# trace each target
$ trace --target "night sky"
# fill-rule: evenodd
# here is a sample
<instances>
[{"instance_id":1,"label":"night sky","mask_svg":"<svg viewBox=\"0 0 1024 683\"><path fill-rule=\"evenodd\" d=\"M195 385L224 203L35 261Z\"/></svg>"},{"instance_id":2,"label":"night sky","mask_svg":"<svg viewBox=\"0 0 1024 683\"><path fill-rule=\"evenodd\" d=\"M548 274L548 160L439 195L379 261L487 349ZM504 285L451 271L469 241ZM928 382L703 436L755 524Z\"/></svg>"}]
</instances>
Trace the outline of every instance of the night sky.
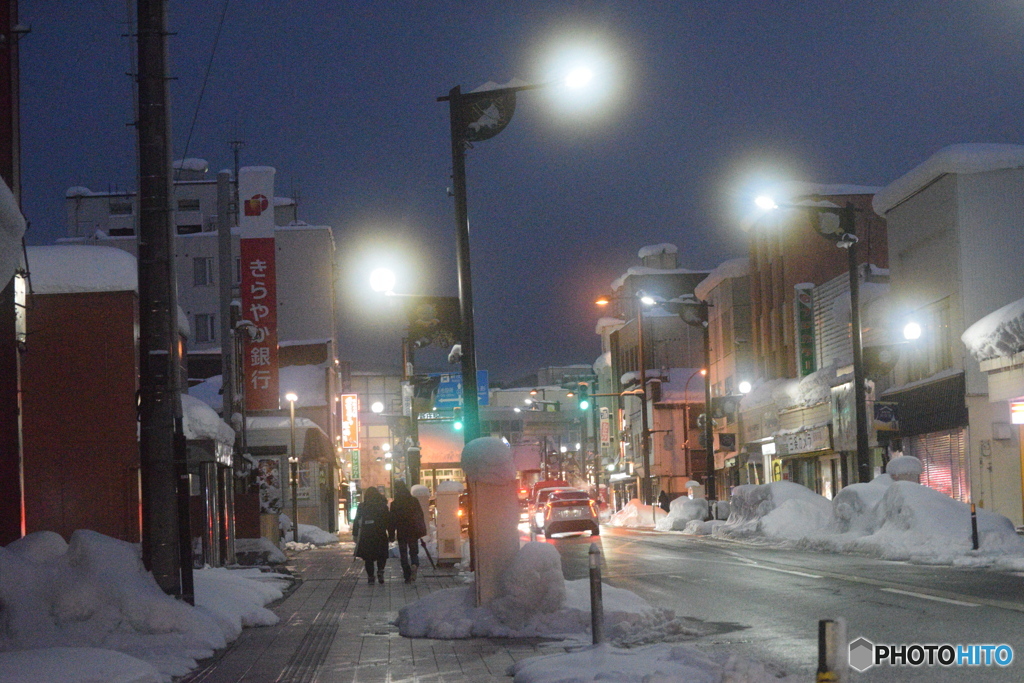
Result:
<instances>
[{"instance_id":1,"label":"night sky","mask_svg":"<svg viewBox=\"0 0 1024 683\"><path fill-rule=\"evenodd\" d=\"M368 290L369 270L387 264L399 272L399 292L456 295L453 205L446 192L451 168L447 105L435 100L457 84L470 91L486 81L548 81L566 56L592 52L605 93L594 101L568 103L547 90L520 94L514 121L497 138L476 144L467 161L479 367L504 381L552 364L592 362L600 352L593 298L631 264L642 246L666 241L678 245L682 267L706 270L745 251L739 218L761 185L780 179L884 186L947 144L966 142L1021 143L1024 117L1024 5L1008 1L895 1L507 2L374 2L235 0L228 4L201 105L199 100L224 2L169 2L173 155L205 157L213 174L232 165L230 139L245 139L241 163L277 167L277 195L299 197L299 219L333 226L339 253L341 355L357 367L398 366L402 319ZM21 41L22 185L29 244L50 244L65 233L64 192L69 186L134 190L137 185L133 111L131 23L135 3L117 0L70 3L21 0L20 20L33 28Z\"/></svg>"}]
</instances>

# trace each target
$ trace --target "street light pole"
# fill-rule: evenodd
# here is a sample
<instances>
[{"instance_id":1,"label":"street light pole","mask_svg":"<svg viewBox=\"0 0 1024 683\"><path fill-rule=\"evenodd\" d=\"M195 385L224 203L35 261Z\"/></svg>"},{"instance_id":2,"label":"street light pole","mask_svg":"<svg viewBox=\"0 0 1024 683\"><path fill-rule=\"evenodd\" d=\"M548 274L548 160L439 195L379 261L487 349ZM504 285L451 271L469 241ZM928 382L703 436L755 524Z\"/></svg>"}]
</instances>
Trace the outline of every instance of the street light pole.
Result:
<instances>
[{"instance_id":1,"label":"street light pole","mask_svg":"<svg viewBox=\"0 0 1024 683\"><path fill-rule=\"evenodd\" d=\"M460 86L454 86L448 94L452 153L452 177L455 208L456 236L456 252L461 323L461 368L463 392L464 443L469 443L479 436L479 415L477 389L475 343L469 231L465 163L466 132L468 124L463 118L466 111Z\"/></svg>"},{"instance_id":2,"label":"street light pole","mask_svg":"<svg viewBox=\"0 0 1024 683\"><path fill-rule=\"evenodd\" d=\"M827 206L798 204L778 205L771 197L761 196L755 201L760 208L768 210L787 208L807 211L817 217L828 215L838 217L838 225L830 229L822 229L821 220L814 222L814 228L822 236L833 240L837 247L847 249L847 265L851 303L851 342L854 370L854 391L856 434L856 455L857 483L865 483L872 480L866 398L866 375L863 357L863 342L859 300L859 268L855 216L858 209L849 201L842 207L831 205ZM821 195L806 195L798 199L820 201L828 198Z\"/></svg>"},{"instance_id":3,"label":"street light pole","mask_svg":"<svg viewBox=\"0 0 1024 683\"><path fill-rule=\"evenodd\" d=\"M284 397L289 401L290 407L290 447L289 456L291 487L293 542L298 543L298 532L297 507L298 489L298 458L296 452L295 425L295 403L297 399L297 395L293 393L289 393Z\"/></svg>"},{"instance_id":4,"label":"street light pole","mask_svg":"<svg viewBox=\"0 0 1024 683\"><path fill-rule=\"evenodd\" d=\"M840 226L844 234L842 240L836 244L847 249L849 282L851 301L851 340L854 368L854 394L856 422L858 483L864 483L871 481L872 477L866 403L865 371L863 355L863 342L859 300L859 283L858 240L855 233L855 207L849 201L842 209L840 214Z\"/></svg>"},{"instance_id":5,"label":"street light pole","mask_svg":"<svg viewBox=\"0 0 1024 683\"><path fill-rule=\"evenodd\" d=\"M706 480L705 499L710 503L717 500L715 473L715 462L712 409L711 380L711 373L710 330L708 305L707 301L700 301L700 316L703 340L703 350L705 365L707 371L704 376L705 416L704 434L705 440L707 476Z\"/></svg>"},{"instance_id":6,"label":"street light pole","mask_svg":"<svg viewBox=\"0 0 1024 683\"><path fill-rule=\"evenodd\" d=\"M646 366L644 336L643 302L637 298L636 303L637 309L638 337L638 356L641 391L640 395L641 401L641 419L642 423L641 436L641 449L644 466L643 497L644 503L653 506L650 448L650 432L648 416L648 400L646 374Z\"/></svg>"}]
</instances>

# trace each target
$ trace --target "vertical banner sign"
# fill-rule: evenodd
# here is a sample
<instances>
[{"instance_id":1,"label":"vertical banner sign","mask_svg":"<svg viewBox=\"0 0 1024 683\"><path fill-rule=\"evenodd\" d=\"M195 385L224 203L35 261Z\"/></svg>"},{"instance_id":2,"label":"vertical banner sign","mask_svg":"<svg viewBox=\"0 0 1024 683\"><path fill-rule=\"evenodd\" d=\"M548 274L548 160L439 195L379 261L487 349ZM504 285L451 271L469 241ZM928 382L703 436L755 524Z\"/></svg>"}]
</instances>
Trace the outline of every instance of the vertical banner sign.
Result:
<instances>
[{"instance_id":1,"label":"vertical banner sign","mask_svg":"<svg viewBox=\"0 0 1024 683\"><path fill-rule=\"evenodd\" d=\"M812 294L813 284L803 283L795 285L794 307L796 338L796 348L798 373L801 377L809 375L816 370L815 355L815 338L813 300Z\"/></svg>"},{"instance_id":2,"label":"vertical banner sign","mask_svg":"<svg viewBox=\"0 0 1024 683\"><path fill-rule=\"evenodd\" d=\"M276 410L280 408L279 390L277 310L273 199L275 170L270 167L245 167L240 169L238 181L241 210L239 214L242 316L256 326L255 339L247 343L243 357L243 372L246 385L246 402L248 410Z\"/></svg>"},{"instance_id":3,"label":"vertical banner sign","mask_svg":"<svg viewBox=\"0 0 1024 683\"><path fill-rule=\"evenodd\" d=\"M600 420L600 443L605 446L610 445L611 442L610 415L606 413L602 413Z\"/></svg>"},{"instance_id":4,"label":"vertical banner sign","mask_svg":"<svg viewBox=\"0 0 1024 683\"><path fill-rule=\"evenodd\" d=\"M359 444L358 435L359 431L358 416L358 396L355 394L343 394L341 397L342 411L341 430L341 440L343 449L359 449Z\"/></svg>"}]
</instances>

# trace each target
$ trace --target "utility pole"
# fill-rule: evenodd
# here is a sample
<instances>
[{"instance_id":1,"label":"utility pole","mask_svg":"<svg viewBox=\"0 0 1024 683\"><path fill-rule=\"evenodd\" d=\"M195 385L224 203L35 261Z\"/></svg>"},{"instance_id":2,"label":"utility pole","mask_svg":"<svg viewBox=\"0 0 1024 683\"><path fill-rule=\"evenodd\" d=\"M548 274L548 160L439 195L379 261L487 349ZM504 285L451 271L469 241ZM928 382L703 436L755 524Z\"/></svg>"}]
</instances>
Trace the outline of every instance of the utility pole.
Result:
<instances>
[{"instance_id":1,"label":"utility pole","mask_svg":"<svg viewBox=\"0 0 1024 683\"><path fill-rule=\"evenodd\" d=\"M234 372L235 362L233 325L231 307L233 283L233 268L230 207L232 192L230 174L226 171L220 171L217 176L218 262L218 279L220 306L220 324L219 328L222 366L222 411L224 421L231 424L236 405L234 387L235 383ZM236 437L231 467L218 467L218 482L224 507L220 532L222 550L221 555L225 564L234 565L236 560L234 545L235 531L234 478L235 464L241 462L240 439Z\"/></svg>"},{"instance_id":2,"label":"utility pole","mask_svg":"<svg viewBox=\"0 0 1024 683\"><path fill-rule=\"evenodd\" d=\"M0 497L0 547L25 535L24 476L22 449L20 363L20 351L16 333L16 305L15 277L7 281L0 277L0 481L4 482L5 494ZM18 0L7 0L0 4L0 104L0 175L20 205L20 149L18 39L22 32L18 23Z\"/></svg>"},{"instance_id":3,"label":"utility pole","mask_svg":"<svg viewBox=\"0 0 1024 683\"><path fill-rule=\"evenodd\" d=\"M180 398L181 362L177 318L177 298L175 274L168 97L165 0L137 0L137 50L139 182L139 207L138 274L140 330L140 443L143 529L142 552L144 563L164 592L193 602L192 569L187 491L180 490L188 485Z\"/></svg>"}]
</instances>

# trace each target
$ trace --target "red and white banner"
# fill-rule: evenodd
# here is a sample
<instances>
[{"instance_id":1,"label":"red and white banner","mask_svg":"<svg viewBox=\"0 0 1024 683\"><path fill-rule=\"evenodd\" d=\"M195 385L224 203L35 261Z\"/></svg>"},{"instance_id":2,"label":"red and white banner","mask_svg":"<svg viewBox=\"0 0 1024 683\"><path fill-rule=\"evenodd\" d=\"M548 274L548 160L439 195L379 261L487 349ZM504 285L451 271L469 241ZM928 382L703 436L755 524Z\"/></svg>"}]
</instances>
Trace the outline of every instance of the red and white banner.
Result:
<instances>
[{"instance_id":1,"label":"red and white banner","mask_svg":"<svg viewBox=\"0 0 1024 683\"><path fill-rule=\"evenodd\" d=\"M279 389L277 310L273 201L275 168L270 167L242 167L238 173L240 245L242 317L255 325L257 329L256 339L246 344L243 365L247 410L278 410L280 406Z\"/></svg>"},{"instance_id":2,"label":"red and white banner","mask_svg":"<svg viewBox=\"0 0 1024 683\"><path fill-rule=\"evenodd\" d=\"M243 364L246 404L248 410L279 410L278 333L277 329L275 243L274 238L249 238L240 240L242 316L257 327L256 339L246 343Z\"/></svg>"}]
</instances>

